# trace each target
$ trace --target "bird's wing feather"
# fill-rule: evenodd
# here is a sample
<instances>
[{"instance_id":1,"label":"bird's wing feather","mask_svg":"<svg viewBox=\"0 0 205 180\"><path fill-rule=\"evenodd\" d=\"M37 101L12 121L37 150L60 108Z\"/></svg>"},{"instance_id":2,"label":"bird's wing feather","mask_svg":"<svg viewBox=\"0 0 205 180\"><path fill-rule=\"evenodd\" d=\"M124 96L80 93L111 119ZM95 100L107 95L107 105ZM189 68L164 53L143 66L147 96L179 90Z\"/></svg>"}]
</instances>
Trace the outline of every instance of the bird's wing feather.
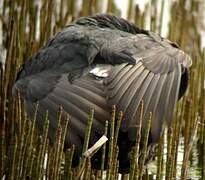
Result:
<instances>
[{"instance_id":1,"label":"bird's wing feather","mask_svg":"<svg viewBox=\"0 0 205 180\"><path fill-rule=\"evenodd\" d=\"M136 41L133 37L125 48L131 51L132 56L136 59L136 65L120 65L120 67L114 67L110 75L104 82L106 87L109 105L116 105L117 109L124 111L124 120L122 124L122 130L130 132L130 138L134 140L134 133L135 128L139 123L139 115L138 108L142 100L144 103L144 116L143 125L144 127L150 111L153 115L151 130L151 137L153 142L158 139L165 123L170 123L178 96L182 72L181 69L190 65L190 58L184 53L178 49L163 43L164 42L150 44L145 41L141 48L144 46L144 50L139 53L135 53L135 48L132 44L132 41Z\"/></svg>"}]
</instances>

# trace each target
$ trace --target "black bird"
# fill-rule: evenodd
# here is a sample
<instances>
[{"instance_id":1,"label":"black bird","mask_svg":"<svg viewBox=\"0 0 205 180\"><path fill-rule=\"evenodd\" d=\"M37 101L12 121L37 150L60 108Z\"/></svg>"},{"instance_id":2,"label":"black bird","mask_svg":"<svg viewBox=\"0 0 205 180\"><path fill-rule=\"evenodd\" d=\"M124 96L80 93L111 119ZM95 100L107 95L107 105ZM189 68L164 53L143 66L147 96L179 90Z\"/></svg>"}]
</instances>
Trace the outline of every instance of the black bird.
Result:
<instances>
[{"instance_id":1,"label":"black bird","mask_svg":"<svg viewBox=\"0 0 205 180\"><path fill-rule=\"evenodd\" d=\"M165 125L170 123L176 102L185 93L188 83L188 76L187 69L192 63L190 57L186 54L174 43L152 32L141 29L121 18L115 16L103 14L94 16L83 17L70 24L48 41L46 45L35 55L24 64L18 74L13 90L14 95L18 89L25 101L26 108L29 115L33 114L35 107L35 102L39 100L39 111L37 115L37 124L40 131L42 130L44 113L48 110L50 123L49 132L49 138L52 144L54 140L54 136L57 126L57 110L60 104L64 109L63 115L67 113L70 115L69 128L65 143L66 147L70 147L74 143L76 147L76 155L74 159L74 165L78 160L78 155L81 154L87 118L91 109L94 108L95 113L91 138L91 146L103 133L105 121L110 118L110 110L112 105L116 105L117 111L122 110L124 114L119 136L119 160L120 172L127 172L129 169L129 158L128 154L132 146L135 139L133 131L139 122L137 114L137 110L142 99L144 103L144 114L143 127L144 127L147 115L152 111L153 115L149 140L150 145L157 143ZM97 67L100 72L105 71L101 74L96 73L93 69ZM99 159L95 159L94 165L99 166Z\"/></svg>"}]
</instances>

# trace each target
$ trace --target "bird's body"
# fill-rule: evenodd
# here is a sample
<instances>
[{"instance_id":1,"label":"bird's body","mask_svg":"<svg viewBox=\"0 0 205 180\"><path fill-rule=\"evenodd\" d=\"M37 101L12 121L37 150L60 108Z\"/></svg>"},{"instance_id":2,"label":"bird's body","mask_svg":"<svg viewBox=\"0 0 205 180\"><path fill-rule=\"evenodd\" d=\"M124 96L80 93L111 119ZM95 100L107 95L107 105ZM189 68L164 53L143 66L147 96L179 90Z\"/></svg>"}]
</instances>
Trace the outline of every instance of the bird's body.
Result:
<instances>
[{"instance_id":1,"label":"bird's body","mask_svg":"<svg viewBox=\"0 0 205 180\"><path fill-rule=\"evenodd\" d=\"M51 142L53 141L55 132L57 127L57 110L60 104L64 109L64 117L67 112L70 117L68 134L65 141L67 147L75 144L77 153L81 153L87 118L91 109L95 109L95 113L91 138L91 145L103 134L105 122L110 118L111 105L116 105L117 111L123 111L124 114L121 129L120 141L134 142L135 138L132 133L139 121L137 114L137 110L142 99L144 103L144 114L143 127L144 127L147 115L151 112L153 113L150 136L150 143L155 143L158 141L164 125L170 123L176 102L184 93L187 87L188 76L186 69L191 65L191 61L189 57L173 43L151 32L140 29L124 20L110 15L98 15L96 16L81 18L65 28L51 39L47 43L38 53L25 63L19 72L13 89L14 93L19 90L24 98L26 107L29 115L33 114L35 107L35 102L39 100L39 111L37 117L37 124L40 130L42 130L44 113L48 110L50 123L49 132L49 137ZM97 75L91 71L98 66L105 71L105 76ZM123 165L123 159L120 163L122 171L127 162ZM130 147L125 150L129 151Z\"/></svg>"}]
</instances>

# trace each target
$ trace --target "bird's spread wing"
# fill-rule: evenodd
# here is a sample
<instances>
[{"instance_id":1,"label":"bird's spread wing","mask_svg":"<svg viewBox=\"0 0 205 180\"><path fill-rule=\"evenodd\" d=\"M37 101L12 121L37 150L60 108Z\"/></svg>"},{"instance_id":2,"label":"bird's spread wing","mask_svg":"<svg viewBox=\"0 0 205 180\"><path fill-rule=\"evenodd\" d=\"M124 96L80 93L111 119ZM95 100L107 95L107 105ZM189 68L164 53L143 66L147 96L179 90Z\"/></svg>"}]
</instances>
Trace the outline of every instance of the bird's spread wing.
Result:
<instances>
[{"instance_id":1,"label":"bird's spread wing","mask_svg":"<svg viewBox=\"0 0 205 180\"><path fill-rule=\"evenodd\" d=\"M20 72L13 90L20 90L26 102L27 109L30 114L35 110L35 101L39 101L38 125L41 130L43 126L43 117L47 109L49 111L50 127L49 136L52 141L57 125L57 109L62 105L64 109L64 117L68 113L70 117L69 126L70 126L68 135L65 143L77 145L77 150L81 149L83 139L88 115L91 109L95 110L92 141L94 142L97 134L102 134L105 121L109 119L110 109L111 105L116 105L117 109L124 111L124 120L121 129L130 132L130 138L133 139L132 133L139 121L137 117L137 110L139 105L142 100L144 101L144 115L146 118L149 111L153 112L153 118L151 130L153 141L157 140L161 131L164 121L169 122L171 118L178 95L182 71L183 67L188 67L190 64L190 59L180 50L176 48L156 35L138 34L134 35L120 30L104 28L77 26L72 25L63 31L59 33L52 39L47 44L31 61L26 62L23 68ZM113 65L109 70L108 77L104 78L97 78L89 73L90 69L98 64ZM146 123L144 119L143 125Z\"/></svg>"},{"instance_id":2,"label":"bird's spread wing","mask_svg":"<svg viewBox=\"0 0 205 180\"><path fill-rule=\"evenodd\" d=\"M135 131L136 127L139 123L139 116L138 108L141 101L144 101L144 116L143 127L150 112L154 113L153 114L151 129L151 134L152 142L155 142L159 137L165 123L169 123L172 118L172 115L174 110L174 106L178 98L179 87L183 68L189 66L191 62L190 58L182 51L163 42L159 42L156 39L148 37L139 39L133 37L125 43L121 40L121 44L126 44L125 48L131 51L132 56L136 59L136 65L124 64L113 68L113 70L109 77L104 82L107 88L108 104L115 104L118 110L122 110L124 113L124 120L121 129L128 132L131 139L135 138L133 135Z\"/></svg>"}]
</instances>

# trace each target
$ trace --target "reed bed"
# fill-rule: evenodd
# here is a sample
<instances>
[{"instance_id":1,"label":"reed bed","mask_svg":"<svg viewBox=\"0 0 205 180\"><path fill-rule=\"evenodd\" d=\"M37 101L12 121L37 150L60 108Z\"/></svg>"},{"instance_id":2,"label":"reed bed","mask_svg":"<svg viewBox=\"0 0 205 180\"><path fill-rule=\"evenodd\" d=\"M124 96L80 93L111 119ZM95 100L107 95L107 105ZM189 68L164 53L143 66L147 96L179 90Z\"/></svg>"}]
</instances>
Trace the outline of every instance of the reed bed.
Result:
<instances>
[{"instance_id":1,"label":"reed bed","mask_svg":"<svg viewBox=\"0 0 205 180\"><path fill-rule=\"evenodd\" d=\"M113 106L111 119L105 123L105 135L109 134L109 147L105 145L102 146L102 159L101 170L95 170L91 168L90 156L82 156L80 166L74 169L71 166L72 159L75 147L74 146L63 152L64 141L67 127L70 119L62 121L61 118L62 108L59 109L59 126L57 131L55 144L51 147L47 138L49 122L48 113L45 116L43 134L38 134L35 128L36 118L36 113L38 110L38 103L33 118L28 119L19 94L16 98L12 98L12 86L15 81L16 74L21 64L27 60L31 55L38 51L51 36L78 17L104 12L112 13L118 15L121 13L114 0L108 0L106 9L102 9L104 0L83 0L81 6L79 6L79 1L71 0L43 0L39 1L17 0L3 0L0 10L0 20L2 27L2 42L1 46L6 49L6 54L5 63L0 70L0 178L7 179L80 179L104 179L108 180L121 178L122 180L129 179L190 179L194 177L200 179L205 179L205 87L204 83L205 73L205 49L201 46L202 38L200 32L204 27L202 14L205 6L203 1L197 0L189 0L191 1L180 0L171 2L170 19L168 30L168 38L176 43L193 58L193 64L190 71L189 89L184 98L178 102L173 122L161 137L159 144L153 172L145 164L145 157L148 150L146 145L151 119L151 113L143 138L145 145L141 155L139 157L139 143L141 138L141 126L139 126L135 147L131 154L133 160L131 166L130 174L118 174L118 169L119 165L117 160L118 148L116 144L122 112L117 115ZM150 0L143 11L135 4L133 0L129 0L129 5L127 11L127 19L133 22L138 26L144 28L149 21L151 30L161 34L163 26L165 7L165 1L161 0L160 3L156 0ZM94 112L92 110L89 118L85 137L86 141L83 147L83 152L87 151L89 143L89 136ZM105 160L105 153L107 147L110 155L106 162ZM143 109L143 102L139 111L142 113ZM179 156L183 156L183 160L179 162ZM197 173L189 174L190 169ZM104 167L107 167L108 171L104 171ZM184 149L179 153L180 148ZM113 120L117 117L118 121Z\"/></svg>"}]
</instances>

